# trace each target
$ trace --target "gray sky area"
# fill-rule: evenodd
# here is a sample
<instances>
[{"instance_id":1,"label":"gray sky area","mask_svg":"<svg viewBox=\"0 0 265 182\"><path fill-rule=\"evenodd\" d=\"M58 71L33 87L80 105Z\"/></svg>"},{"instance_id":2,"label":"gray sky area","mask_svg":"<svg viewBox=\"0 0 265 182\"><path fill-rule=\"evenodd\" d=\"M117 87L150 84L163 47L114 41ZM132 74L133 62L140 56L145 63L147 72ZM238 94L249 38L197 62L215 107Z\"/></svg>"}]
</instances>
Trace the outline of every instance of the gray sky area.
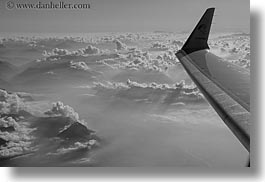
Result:
<instances>
[{"instance_id":1,"label":"gray sky area","mask_svg":"<svg viewBox=\"0 0 265 182\"><path fill-rule=\"evenodd\" d=\"M216 14L214 18L213 32L229 32L240 31L249 33L250 13L249 4L249 0L92 0L88 1L84 0L64 0L65 4L71 2L80 3L84 2L91 4L91 9L75 10L20 10L16 9L8 10L5 8L7 0L1 0L0 5L0 32L18 32L41 33L65 33L100 32L122 32L165 31L171 31L175 32L190 31L195 25L207 7L216 7ZM11 0L15 3L34 2L39 2L36 0ZM46 4L49 0L39 0ZM58 2L63 0L53 0L53 2Z\"/></svg>"}]
</instances>

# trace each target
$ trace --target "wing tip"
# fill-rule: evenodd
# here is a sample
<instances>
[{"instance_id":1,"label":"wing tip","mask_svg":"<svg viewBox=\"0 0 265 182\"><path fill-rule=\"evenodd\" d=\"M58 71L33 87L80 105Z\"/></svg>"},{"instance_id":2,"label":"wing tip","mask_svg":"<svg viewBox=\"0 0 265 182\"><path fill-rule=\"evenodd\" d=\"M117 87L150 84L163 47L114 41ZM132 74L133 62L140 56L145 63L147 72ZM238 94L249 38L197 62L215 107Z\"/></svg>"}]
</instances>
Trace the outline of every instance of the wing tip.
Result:
<instances>
[{"instance_id":1,"label":"wing tip","mask_svg":"<svg viewBox=\"0 0 265 182\"><path fill-rule=\"evenodd\" d=\"M182 49L183 50L188 54L195 51L205 49L209 49L209 47L207 43L211 27L212 21L214 15L215 7L211 7L207 9L203 15L200 20L195 27L187 40L183 46Z\"/></svg>"}]
</instances>

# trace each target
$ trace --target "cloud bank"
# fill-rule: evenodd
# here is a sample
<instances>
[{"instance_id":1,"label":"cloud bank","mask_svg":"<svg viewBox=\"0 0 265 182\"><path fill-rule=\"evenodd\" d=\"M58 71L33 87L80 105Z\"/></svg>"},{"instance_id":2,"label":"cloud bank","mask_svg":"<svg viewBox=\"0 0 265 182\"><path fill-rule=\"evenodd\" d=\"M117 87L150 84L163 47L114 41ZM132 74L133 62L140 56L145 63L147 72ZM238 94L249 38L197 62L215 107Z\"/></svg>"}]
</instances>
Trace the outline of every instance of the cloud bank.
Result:
<instances>
[{"instance_id":1,"label":"cloud bank","mask_svg":"<svg viewBox=\"0 0 265 182\"><path fill-rule=\"evenodd\" d=\"M125 83L117 82L107 82L105 83L95 82L93 88L96 92L97 95L108 97L121 98L128 99L134 101L143 101L149 103L158 102L164 104L171 104L179 102L187 103L204 102L204 98L203 96L195 85L187 85L184 81L171 85L167 84L147 83L140 83L129 80Z\"/></svg>"},{"instance_id":2,"label":"cloud bank","mask_svg":"<svg viewBox=\"0 0 265 182\"><path fill-rule=\"evenodd\" d=\"M148 71L162 72L167 71L168 68L173 66L177 64L179 62L174 54L174 52L170 50L166 52L165 51L162 55L158 55L156 58L152 58L150 53L149 52L145 52L136 49L127 53L119 54L117 55L120 57L116 58L105 59L98 61L98 62L112 68L113 69L121 69L139 71L139 70Z\"/></svg>"}]
</instances>

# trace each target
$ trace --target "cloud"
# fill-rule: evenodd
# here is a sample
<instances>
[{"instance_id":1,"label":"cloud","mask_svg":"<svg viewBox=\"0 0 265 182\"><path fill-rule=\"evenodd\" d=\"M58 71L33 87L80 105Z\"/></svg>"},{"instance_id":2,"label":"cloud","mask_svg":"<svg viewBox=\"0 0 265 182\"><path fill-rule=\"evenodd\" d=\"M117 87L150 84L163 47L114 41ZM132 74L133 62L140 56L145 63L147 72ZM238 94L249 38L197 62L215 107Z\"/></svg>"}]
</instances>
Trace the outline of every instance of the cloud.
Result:
<instances>
[{"instance_id":1,"label":"cloud","mask_svg":"<svg viewBox=\"0 0 265 182\"><path fill-rule=\"evenodd\" d=\"M56 48L52 50L52 55L57 55L61 56L70 54L70 52L68 51L69 50Z\"/></svg>"},{"instance_id":2,"label":"cloud","mask_svg":"<svg viewBox=\"0 0 265 182\"><path fill-rule=\"evenodd\" d=\"M58 116L69 117L75 121L78 122L80 122L79 115L77 112L75 112L73 108L68 105L65 105L60 101L53 103L51 110L45 112L46 115L53 116Z\"/></svg>"},{"instance_id":3,"label":"cloud","mask_svg":"<svg viewBox=\"0 0 265 182\"><path fill-rule=\"evenodd\" d=\"M97 54L101 53L100 49L97 48L91 45L87 46L85 49L81 49L81 50L83 53L84 54Z\"/></svg>"},{"instance_id":4,"label":"cloud","mask_svg":"<svg viewBox=\"0 0 265 182\"><path fill-rule=\"evenodd\" d=\"M239 66L243 67L247 69L250 69L250 39L249 35L245 35L231 34L233 35L222 36L210 41L210 43L211 51L215 54Z\"/></svg>"},{"instance_id":5,"label":"cloud","mask_svg":"<svg viewBox=\"0 0 265 182\"><path fill-rule=\"evenodd\" d=\"M74 122L78 122L86 127L87 127L87 123L83 120L80 119L79 115L72 107L68 105L64 105L63 102L59 101L58 102L54 102L51 109L43 113L51 117L57 116L68 117L72 119L73 123L69 123L69 125L65 126L60 132L69 128Z\"/></svg>"},{"instance_id":6,"label":"cloud","mask_svg":"<svg viewBox=\"0 0 265 182\"><path fill-rule=\"evenodd\" d=\"M13 127L15 130L19 128L19 124L15 121L16 120L11 117L2 117L4 118L0 118L0 128L5 127L3 128Z\"/></svg>"},{"instance_id":7,"label":"cloud","mask_svg":"<svg viewBox=\"0 0 265 182\"><path fill-rule=\"evenodd\" d=\"M5 48L5 46L2 40L0 40L0 48Z\"/></svg>"},{"instance_id":8,"label":"cloud","mask_svg":"<svg viewBox=\"0 0 265 182\"><path fill-rule=\"evenodd\" d=\"M46 155L51 156L58 156L71 153L76 151L85 150L89 150L93 147L95 146L99 146L99 142L97 140L93 139L92 139L87 142L76 142L72 145L68 147L63 147L58 149L54 152L51 152Z\"/></svg>"},{"instance_id":9,"label":"cloud","mask_svg":"<svg viewBox=\"0 0 265 182\"><path fill-rule=\"evenodd\" d=\"M55 48L51 50L53 51L49 52L46 52L48 51L44 50L42 55L46 58L41 59L37 59L36 62L49 61L57 61L66 56L70 56L74 58L75 56L79 56L96 55L106 53L109 51L105 50L101 50L98 48L91 45L86 46L88 47L78 49L73 51L68 51L67 49L63 49Z\"/></svg>"},{"instance_id":10,"label":"cloud","mask_svg":"<svg viewBox=\"0 0 265 182\"><path fill-rule=\"evenodd\" d=\"M72 146L67 147L63 147L58 149L54 152L50 152L46 155L49 156L58 156L71 153L76 151L85 150L90 150L94 145L98 145L98 142L96 140L92 139L87 142L82 142L84 143L79 142L75 142Z\"/></svg>"},{"instance_id":11,"label":"cloud","mask_svg":"<svg viewBox=\"0 0 265 182\"><path fill-rule=\"evenodd\" d=\"M0 129L1 127L0 134L0 138L8 142L6 146L1 146L0 151L0 157L10 157L23 154L32 151L31 143L33 138L30 133L36 129L29 128L25 122L20 121L25 118L21 116L17 117L12 116L13 114L18 115L20 111L24 111L28 109L25 105L23 100L30 95L22 92L16 93L8 93L7 91L0 89ZM8 130L6 129L11 127L12 129Z\"/></svg>"},{"instance_id":12,"label":"cloud","mask_svg":"<svg viewBox=\"0 0 265 182\"><path fill-rule=\"evenodd\" d=\"M139 70L160 72L167 71L168 68L175 65L179 62L178 61L173 51L169 50L161 55L157 56L156 58L152 58L150 53L149 52L145 52L135 49L137 50L130 51L126 53L121 54L118 54L119 58L104 59L97 62L99 62L114 69L125 69L138 71Z\"/></svg>"},{"instance_id":13,"label":"cloud","mask_svg":"<svg viewBox=\"0 0 265 182\"><path fill-rule=\"evenodd\" d=\"M183 46L184 42L183 44L183 41L178 40L174 40L173 39L172 44L178 46L179 47Z\"/></svg>"},{"instance_id":14,"label":"cloud","mask_svg":"<svg viewBox=\"0 0 265 182\"><path fill-rule=\"evenodd\" d=\"M237 59L239 60L234 60L232 61L233 63L238 65L247 69L250 69L250 60L244 59Z\"/></svg>"},{"instance_id":15,"label":"cloud","mask_svg":"<svg viewBox=\"0 0 265 182\"><path fill-rule=\"evenodd\" d=\"M90 70L90 69L85 62L77 62L71 61L70 63L70 67L74 69L83 70L85 71Z\"/></svg>"},{"instance_id":16,"label":"cloud","mask_svg":"<svg viewBox=\"0 0 265 182\"><path fill-rule=\"evenodd\" d=\"M157 56L157 59L163 60L162 61L167 63L168 65L169 66L174 65L178 62L179 62L175 55L175 52L171 50L168 51L161 55Z\"/></svg>"},{"instance_id":17,"label":"cloud","mask_svg":"<svg viewBox=\"0 0 265 182\"><path fill-rule=\"evenodd\" d=\"M127 48L127 46L123 43L117 39L117 40L114 41L116 45L116 49L119 50L126 50Z\"/></svg>"},{"instance_id":18,"label":"cloud","mask_svg":"<svg viewBox=\"0 0 265 182\"><path fill-rule=\"evenodd\" d=\"M27 126L23 124L19 124L14 118L10 117L2 117L4 118L0 118L0 127L10 127L10 126L14 127L14 131L9 131L11 132L6 131L2 132L0 130L0 138L6 140L4 141L8 141L6 146L0 146L0 157L11 157L33 151L33 147L31 147L31 145L33 138L30 134L31 132L35 130L35 129L28 128Z\"/></svg>"},{"instance_id":19,"label":"cloud","mask_svg":"<svg viewBox=\"0 0 265 182\"><path fill-rule=\"evenodd\" d=\"M7 91L0 89L0 99L3 100L4 99L5 100L9 94L8 95Z\"/></svg>"},{"instance_id":20,"label":"cloud","mask_svg":"<svg viewBox=\"0 0 265 182\"><path fill-rule=\"evenodd\" d=\"M58 154L62 155L60 154L65 154L71 152L82 149L90 149L89 145L85 144L87 143L75 142L74 145L68 148L61 148L57 149L55 154L59 155Z\"/></svg>"},{"instance_id":21,"label":"cloud","mask_svg":"<svg viewBox=\"0 0 265 182\"><path fill-rule=\"evenodd\" d=\"M0 114L17 114L20 110L24 110L25 108L24 104L21 98L15 93L9 93L4 90L0 89Z\"/></svg>"},{"instance_id":22,"label":"cloud","mask_svg":"<svg viewBox=\"0 0 265 182\"><path fill-rule=\"evenodd\" d=\"M152 44L151 49L162 50L168 50L169 49L168 45L165 44L160 42L156 42Z\"/></svg>"},{"instance_id":23,"label":"cloud","mask_svg":"<svg viewBox=\"0 0 265 182\"><path fill-rule=\"evenodd\" d=\"M0 148L1 149L0 152L0 157L11 157L15 156L20 155L30 150L26 147L28 146L17 144L16 145L18 146L8 146L11 148L4 147Z\"/></svg>"},{"instance_id":24,"label":"cloud","mask_svg":"<svg viewBox=\"0 0 265 182\"><path fill-rule=\"evenodd\" d=\"M231 49L230 52L230 53L235 54L233 53L238 53L240 50L237 48L235 47Z\"/></svg>"},{"instance_id":25,"label":"cloud","mask_svg":"<svg viewBox=\"0 0 265 182\"><path fill-rule=\"evenodd\" d=\"M48 51L44 50L42 55L46 57L53 56L62 56L69 55L72 53L66 49L53 48L51 52L46 52Z\"/></svg>"},{"instance_id":26,"label":"cloud","mask_svg":"<svg viewBox=\"0 0 265 182\"><path fill-rule=\"evenodd\" d=\"M97 95L104 96L108 97L113 96L121 98L125 98L131 100L137 101L154 102L158 102L166 104L170 104L178 102L188 103L191 102L204 102L204 98L198 89L194 84L188 85L183 81L171 85L167 84L147 83L140 83L129 80L128 79L127 83L117 82L107 82L105 83L95 82L93 88L96 92Z\"/></svg>"}]
</instances>

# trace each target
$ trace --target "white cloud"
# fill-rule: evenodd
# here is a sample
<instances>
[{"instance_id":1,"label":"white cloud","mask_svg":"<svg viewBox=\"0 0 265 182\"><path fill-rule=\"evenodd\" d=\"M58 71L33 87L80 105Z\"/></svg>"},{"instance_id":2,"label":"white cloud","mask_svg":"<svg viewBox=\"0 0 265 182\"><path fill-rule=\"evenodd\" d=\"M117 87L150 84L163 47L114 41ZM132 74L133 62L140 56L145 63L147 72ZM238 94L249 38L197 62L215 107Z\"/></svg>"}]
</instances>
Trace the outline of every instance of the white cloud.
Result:
<instances>
[{"instance_id":1,"label":"white cloud","mask_svg":"<svg viewBox=\"0 0 265 182\"><path fill-rule=\"evenodd\" d=\"M52 50L51 55L57 55L62 56L70 54L70 52L68 51L69 50L56 48Z\"/></svg>"},{"instance_id":2,"label":"white cloud","mask_svg":"<svg viewBox=\"0 0 265 182\"><path fill-rule=\"evenodd\" d=\"M0 89L0 98L6 99L8 95L7 91Z\"/></svg>"},{"instance_id":3,"label":"white cloud","mask_svg":"<svg viewBox=\"0 0 265 182\"><path fill-rule=\"evenodd\" d=\"M119 40L118 39L114 41L116 44L116 49L119 50L126 50L127 48L127 46Z\"/></svg>"},{"instance_id":4,"label":"white cloud","mask_svg":"<svg viewBox=\"0 0 265 182\"><path fill-rule=\"evenodd\" d=\"M97 54L101 53L100 49L97 48L91 45L87 46L85 49L81 49L84 55L85 54Z\"/></svg>"},{"instance_id":5,"label":"white cloud","mask_svg":"<svg viewBox=\"0 0 265 182\"><path fill-rule=\"evenodd\" d=\"M5 128L10 127L14 127L14 129L18 129L19 128L19 124L11 117L2 117L4 118L0 118L0 128L3 127Z\"/></svg>"},{"instance_id":6,"label":"white cloud","mask_svg":"<svg viewBox=\"0 0 265 182\"><path fill-rule=\"evenodd\" d=\"M168 45L165 44L161 42L156 42L152 44L151 49L161 50L165 50L169 49Z\"/></svg>"},{"instance_id":7,"label":"white cloud","mask_svg":"<svg viewBox=\"0 0 265 182\"><path fill-rule=\"evenodd\" d=\"M232 53L238 53L240 50L237 48L235 47L231 49L230 52L230 53L234 54Z\"/></svg>"},{"instance_id":8,"label":"white cloud","mask_svg":"<svg viewBox=\"0 0 265 182\"><path fill-rule=\"evenodd\" d=\"M83 70L85 71L90 70L90 69L85 62L77 62L71 61L70 63L70 67L74 69Z\"/></svg>"},{"instance_id":9,"label":"white cloud","mask_svg":"<svg viewBox=\"0 0 265 182\"><path fill-rule=\"evenodd\" d=\"M166 103L170 104L178 102L184 102L182 103L191 102L199 102L203 101L204 103L204 98L198 89L194 84L188 85L183 81L171 85L167 84L149 83L140 83L128 80L127 83L115 82L108 82L104 83L96 82L94 84L94 89L98 95L109 97L112 96L118 97L125 98L136 101L155 102Z\"/></svg>"},{"instance_id":10,"label":"white cloud","mask_svg":"<svg viewBox=\"0 0 265 182\"><path fill-rule=\"evenodd\" d=\"M106 50L101 50L98 48L91 45L88 45L87 47L72 51L68 51L67 49L63 49L55 48L50 52L48 52L45 50L42 55L46 58L41 59L37 59L36 62L39 63L45 61L56 61L61 60L66 56L72 56L73 58L76 56L80 56L95 55L99 54L108 53L108 51Z\"/></svg>"},{"instance_id":11,"label":"white cloud","mask_svg":"<svg viewBox=\"0 0 265 182\"><path fill-rule=\"evenodd\" d=\"M210 41L210 43L211 51L218 56L219 56L231 62L247 69L251 68L250 67L250 37L247 35L237 35L233 34L233 35L222 36L216 39Z\"/></svg>"},{"instance_id":12,"label":"white cloud","mask_svg":"<svg viewBox=\"0 0 265 182\"><path fill-rule=\"evenodd\" d=\"M51 109L43 113L45 114L52 117L55 116L69 117L70 118L74 121L72 122L78 122L87 127L87 123L83 120L80 119L79 115L73 108L68 105L65 105L60 101L56 102L54 102ZM69 127L70 127L72 123L70 123L70 124L64 127L61 131L65 130Z\"/></svg>"},{"instance_id":13,"label":"white cloud","mask_svg":"<svg viewBox=\"0 0 265 182\"><path fill-rule=\"evenodd\" d=\"M88 143L75 142L74 145L68 148L63 148L57 149L55 155L56 153L59 154L64 154L78 150L83 149L90 149L89 145L86 144Z\"/></svg>"},{"instance_id":14,"label":"white cloud","mask_svg":"<svg viewBox=\"0 0 265 182\"><path fill-rule=\"evenodd\" d=\"M24 104L21 98L15 93L8 93L4 90L0 89L0 114L16 114L21 110L25 109Z\"/></svg>"},{"instance_id":15,"label":"white cloud","mask_svg":"<svg viewBox=\"0 0 265 182\"><path fill-rule=\"evenodd\" d=\"M136 70L152 71L161 72L165 71L170 67L175 65L178 61L173 51L169 50L164 53L164 54L160 55L155 58L151 58L151 54L148 52L143 52L140 50L135 50L122 54L120 53L118 58L114 58L101 60L99 62L114 69L124 69L133 70L138 71Z\"/></svg>"},{"instance_id":16,"label":"white cloud","mask_svg":"<svg viewBox=\"0 0 265 182\"><path fill-rule=\"evenodd\" d=\"M250 60L244 59L237 59L239 60L234 60L232 61L233 63L238 65L247 69L250 69Z\"/></svg>"},{"instance_id":17,"label":"white cloud","mask_svg":"<svg viewBox=\"0 0 265 182\"><path fill-rule=\"evenodd\" d=\"M93 139L86 142L82 142L84 143L79 142L75 142L72 146L65 148L67 147L63 147L58 149L54 152L51 152L46 155L50 156L57 156L72 153L70 152L74 152L80 150L90 150L92 146L100 144L96 141L98 140Z\"/></svg>"},{"instance_id":18,"label":"white cloud","mask_svg":"<svg viewBox=\"0 0 265 182\"><path fill-rule=\"evenodd\" d=\"M178 40L174 40L173 39L172 44L178 46L179 47L183 46L184 42L183 44L183 41Z\"/></svg>"},{"instance_id":19,"label":"white cloud","mask_svg":"<svg viewBox=\"0 0 265 182\"><path fill-rule=\"evenodd\" d=\"M65 105L61 102L60 101L53 103L52 108L52 109L44 113L47 115L52 116L58 116L69 117L75 121L77 122L81 121L79 119L79 114L76 112L75 112L73 108L68 105Z\"/></svg>"},{"instance_id":20,"label":"white cloud","mask_svg":"<svg viewBox=\"0 0 265 182\"><path fill-rule=\"evenodd\" d=\"M29 152L33 150L31 146L31 141L32 143L33 138L30 134L31 132L35 130L35 129L28 128L27 126L23 124L19 124L11 117L3 117L5 118L0 118L0 127L4 127L13 126L15 130L16 131L6 132L8 131L2 132L0 130L0 138L5 139L3 140L7 141L7 145L5 146L1 146L0 149L0 157L10 157L23 154L27 152Z\"/></svg>"},{"instance_id":21,"label":"white cloud","mask_svg":"<svg viewBox=\"0 0 265 182\"><path fill-rule=\"evenodd\" d=\"M3 43L3 41L4 40L0 39L0 48L1 48L5 47Z\"/></svg>"}]
</instances>

